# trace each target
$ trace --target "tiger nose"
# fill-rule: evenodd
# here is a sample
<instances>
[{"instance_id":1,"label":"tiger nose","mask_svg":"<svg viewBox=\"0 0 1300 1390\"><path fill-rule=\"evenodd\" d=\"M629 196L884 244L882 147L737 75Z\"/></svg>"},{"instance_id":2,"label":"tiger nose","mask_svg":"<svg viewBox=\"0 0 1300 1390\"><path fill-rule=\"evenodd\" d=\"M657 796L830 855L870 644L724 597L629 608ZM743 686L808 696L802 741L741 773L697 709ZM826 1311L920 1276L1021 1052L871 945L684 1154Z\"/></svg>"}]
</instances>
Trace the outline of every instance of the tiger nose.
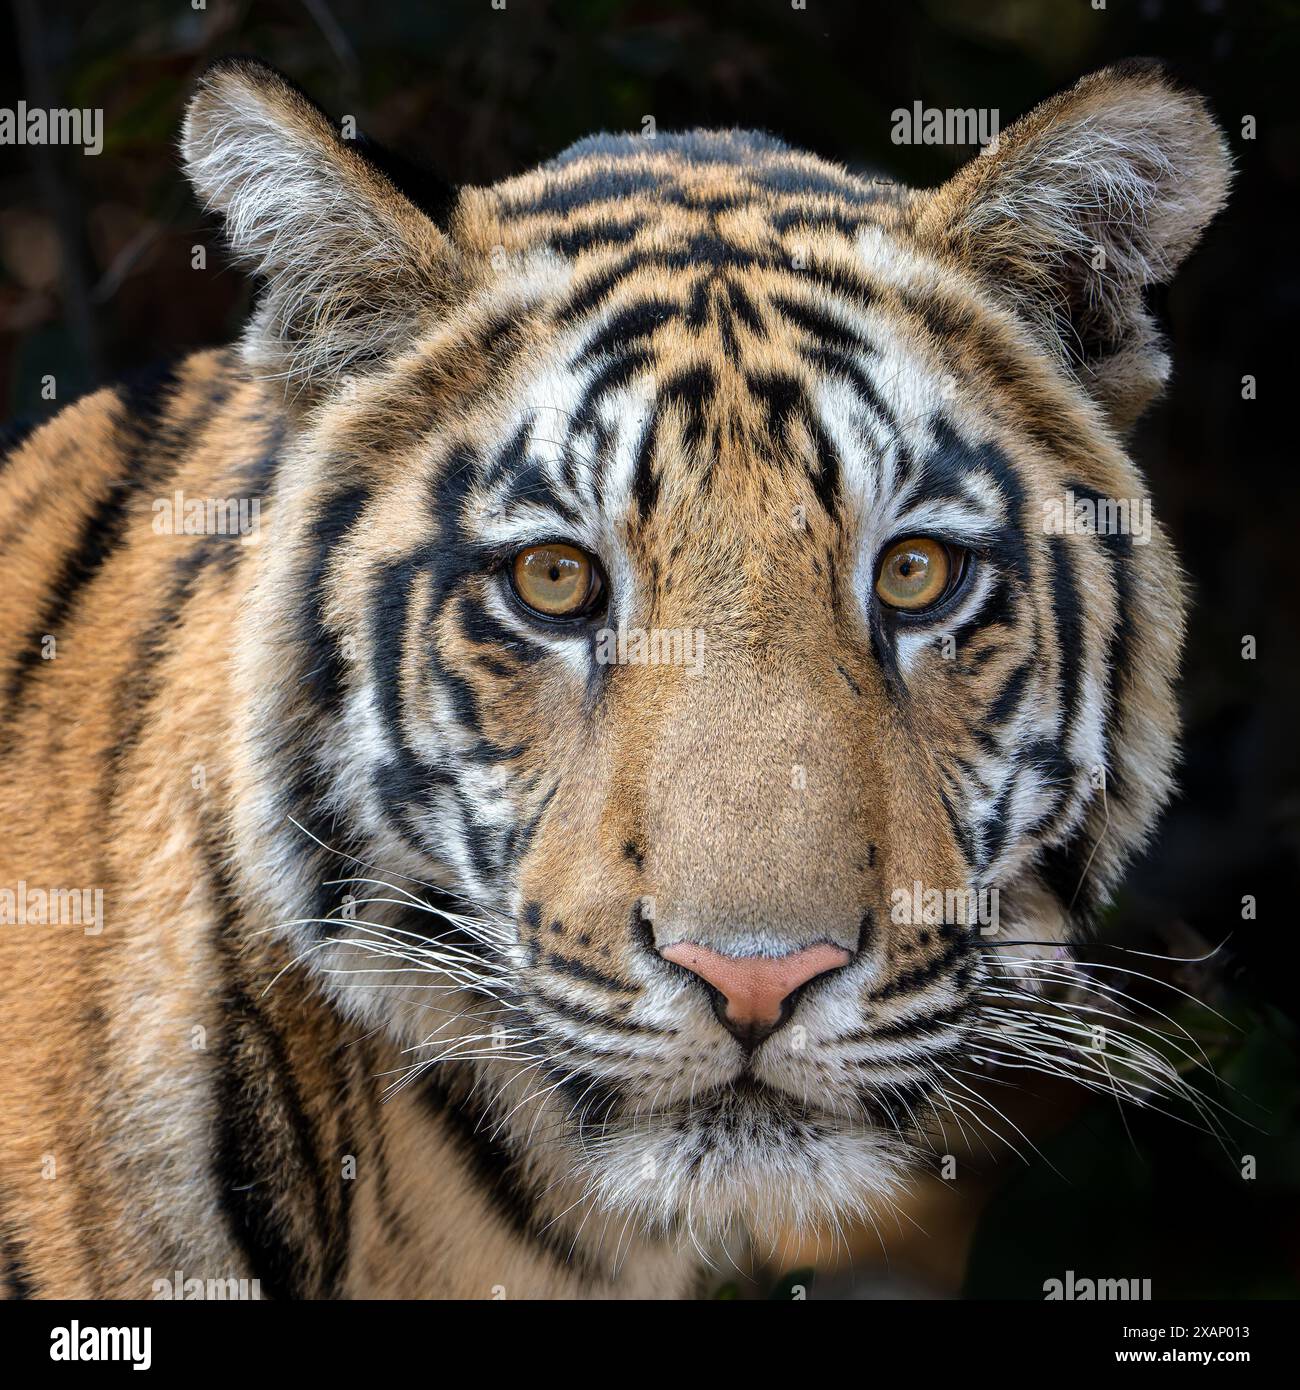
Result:
<instances>
[{"instance_id":1,"label":"tiger nose","mask_svg":"<svg viewBox=\"0 0 1300 1390\"><path fill-rule=\"evenodd\" d=\"M726 956L708 947L689 942L677 942L660 950L661 957L697 974L716 990L715 1008L721 1021L743 1044L753 1047L781 1026L789 1016L787 1002L795 991L816 977L847 964L851 958L849 951L823 942L779 957Z\"/></svg>"}]
</instances>

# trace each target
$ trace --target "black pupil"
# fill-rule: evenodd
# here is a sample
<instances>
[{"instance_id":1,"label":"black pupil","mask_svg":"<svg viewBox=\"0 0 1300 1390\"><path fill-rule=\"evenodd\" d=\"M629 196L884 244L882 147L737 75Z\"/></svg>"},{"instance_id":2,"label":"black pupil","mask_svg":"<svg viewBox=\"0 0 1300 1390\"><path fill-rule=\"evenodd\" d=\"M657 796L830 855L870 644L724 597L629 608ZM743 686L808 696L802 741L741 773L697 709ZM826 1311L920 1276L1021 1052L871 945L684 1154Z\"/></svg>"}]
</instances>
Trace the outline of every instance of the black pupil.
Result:
<instances>
[{"instance_id":1,"label":"black pupil","mask_svg":"<svg viewBox=\"0 0 1300 1390\"><path fill-rule=\"evenodd\" d=\"M560 571L558 565L553 565L549 572L550 578L553 582L558 580L560 576Z\"/></svg>"}]
</instances>

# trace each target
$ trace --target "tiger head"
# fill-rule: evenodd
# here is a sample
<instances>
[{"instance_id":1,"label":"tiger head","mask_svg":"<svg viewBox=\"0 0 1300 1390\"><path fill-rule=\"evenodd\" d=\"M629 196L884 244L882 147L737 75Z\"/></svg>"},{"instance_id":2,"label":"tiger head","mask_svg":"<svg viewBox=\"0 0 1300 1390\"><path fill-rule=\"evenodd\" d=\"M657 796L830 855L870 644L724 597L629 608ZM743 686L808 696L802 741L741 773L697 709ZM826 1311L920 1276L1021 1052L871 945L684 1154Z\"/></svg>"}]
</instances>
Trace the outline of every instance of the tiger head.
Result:
<instances>
[{"instance_id":1,"label":"tiger head","mask_svg":"<svg viewBox=\"0 0 1300 1390\"><path fill-rule=\"evenodd\" d=\"M1015 1055L1016 1028L1001 1000L1033 986L1102 902L1169 794L1178 731L1173 689L1185 610L1179 568L1123 437L1169 372L1143 293L1168 279L1225 197L1229 158L1203 103L1147 64L1102 70L1018 121L937 191L908 191L741 131L590 137L534 171L432 207L387 157L341 132L270 69L235 60L210 71L189 109L182 147L191 181L264 285L242 352L285 424L277 498L239 653L239 821L245 877L339 1007L411 1047L416 1077L436 1063L491 1097L501 1144L598 1206L658 1228L772 1226L867 1208L895 1180L937 1099L966 1108L972 1063Z\"/></svg>"}]
</instances>

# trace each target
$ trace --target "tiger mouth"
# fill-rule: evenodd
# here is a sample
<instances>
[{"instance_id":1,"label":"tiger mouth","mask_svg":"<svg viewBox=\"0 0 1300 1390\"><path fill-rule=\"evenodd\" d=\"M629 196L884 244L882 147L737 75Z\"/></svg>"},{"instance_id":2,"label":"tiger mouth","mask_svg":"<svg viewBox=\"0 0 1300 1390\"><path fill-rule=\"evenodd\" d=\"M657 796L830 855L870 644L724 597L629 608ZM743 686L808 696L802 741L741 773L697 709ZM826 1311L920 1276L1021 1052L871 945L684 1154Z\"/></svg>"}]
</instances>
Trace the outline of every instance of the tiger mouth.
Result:
<instances>
[{"instance_id":1,"label":"tiger mouth","mask_svg":"<svg viewBox=\"0 0 1300 1390\"><path fill-rule=\"evenodd\" d=\"M698 1156L723 1150L736 1152L741 1148L770 1148L778 1142L808 1143L855 1128L845 1115L818 1108L812 1100L805 1101L748 1074L732 1082L719 1084L662 1110L637 1114L634 1108L623 1113L623 1123L631 1132L641 1132L646 1138L667 1137L690 1145Z\"/></svg>"},{"instance_id":2,"label":"tiger mouth","mask_svg":"<svg viewBox=\"0 0 1300 1390\"><path fill-rule=\"evenodd\" d=\"M886 1131L893 1133L907 1132L905 1098L909 1107L923 1106L932 1091L922 1082L913 1083L904 1099L899 1089L887 1099L867 1089L856 1091L849 1100L828 1097L823 1105L814 1096L801 1096L765 1081L747 1068L731 1080L715 1084L690 1098L655 1112L637 1115L635 1109L625 1112L625 1120L650 1127L679 1128L714 1134L718 1140L734 1136L738 1127L779 1127L808 1138Z\"/></svg>"}]
</instances>

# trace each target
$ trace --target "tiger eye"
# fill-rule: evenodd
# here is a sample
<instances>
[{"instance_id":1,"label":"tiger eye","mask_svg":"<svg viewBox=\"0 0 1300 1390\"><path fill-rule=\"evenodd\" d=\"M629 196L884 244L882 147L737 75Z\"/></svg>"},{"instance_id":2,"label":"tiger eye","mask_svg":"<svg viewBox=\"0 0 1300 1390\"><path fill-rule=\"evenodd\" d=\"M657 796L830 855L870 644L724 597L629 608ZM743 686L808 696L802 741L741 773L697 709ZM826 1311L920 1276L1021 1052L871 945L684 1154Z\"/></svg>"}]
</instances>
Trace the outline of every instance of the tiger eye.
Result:
<instances>
[{"instance_id":1,"label":"tiger eye","mask_svg":"<svg viewBox=\"0 0 1300 1390\"><path fill-rule=\"evenodd\" d=\"M910 612L918 612L936 604L947 592L952 568L948 550L942 543L926 537L913 537L896 542L886 552L881 561L876 582L876 592L882 602L895 609Z\"/></svg>"},{"instance_id":2,"label":"tiger eye","mask_svg":"<svg viewBox=\"0 0 1300 1390\"><path fill-rule=\"evenodd\" d=\"M599 590L599 576L592 558L575 547L562 543L549 543L524 549L514 559L511 572L514 590L524 605L548 618L561 618L577 616L591 606Z\"/></svg>"}]
</instances>

